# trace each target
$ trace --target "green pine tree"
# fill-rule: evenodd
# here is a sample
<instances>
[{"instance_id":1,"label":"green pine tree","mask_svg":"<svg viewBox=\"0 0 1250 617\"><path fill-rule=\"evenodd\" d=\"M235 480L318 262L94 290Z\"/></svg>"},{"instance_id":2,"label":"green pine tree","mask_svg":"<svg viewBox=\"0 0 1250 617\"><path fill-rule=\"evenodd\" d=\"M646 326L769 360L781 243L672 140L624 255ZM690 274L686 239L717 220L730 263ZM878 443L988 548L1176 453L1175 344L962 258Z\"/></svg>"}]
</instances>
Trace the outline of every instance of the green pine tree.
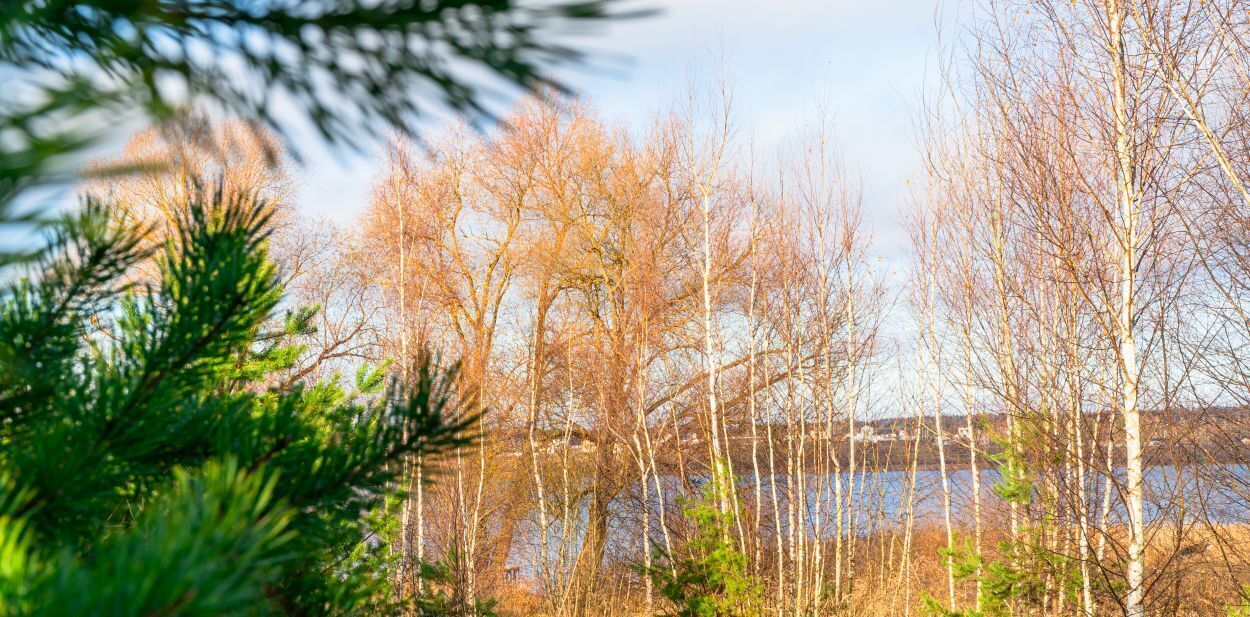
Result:
<instances>
[{"instance_id":1,"label":"green pine tree","mask_svg":"<svg viewBox=\"0 0 1250 617\"><path fill-rule=\"evenodd\" d=\"M222 191L201 191L159 258L161 281L143 289L127 283L127 269L145 256L137 231L110 222L101 204L89 203L55 223L37 262L0 294L0 615L57 615L384 614L401 608L390 588L391 553L386 546L382 511L404 460L462 444L473 414L465 413L451 392L455 370L438 371L427 358L412 369L412 384L386 384L383 368L362 369L352 384L324 383L266 390L260 382L297 356L293 337L308 326L307 310L276 319L282 289L265 249L269 225L256 199L224 199Z\"/></svg>"},{"instance_id":2,"label":"green pine tree","mask_svg":"<svg viewBox=\"0 0 1250 617\"><path fill-rule=\"evenodd\" d=\"M735 520L732 513L723 512L718 508L720 491L734 490L727 481L724 486L718 488L709 482L699 499L684 504L683 514L693 527L694 535L686 544L684 557L678 558L661 554L657 564L643 573L652 577L661 594L675 606L677 617L749 617L762 614L762 584L750 572L747 558L730 538Z\"/></svg>"}]
</instances>

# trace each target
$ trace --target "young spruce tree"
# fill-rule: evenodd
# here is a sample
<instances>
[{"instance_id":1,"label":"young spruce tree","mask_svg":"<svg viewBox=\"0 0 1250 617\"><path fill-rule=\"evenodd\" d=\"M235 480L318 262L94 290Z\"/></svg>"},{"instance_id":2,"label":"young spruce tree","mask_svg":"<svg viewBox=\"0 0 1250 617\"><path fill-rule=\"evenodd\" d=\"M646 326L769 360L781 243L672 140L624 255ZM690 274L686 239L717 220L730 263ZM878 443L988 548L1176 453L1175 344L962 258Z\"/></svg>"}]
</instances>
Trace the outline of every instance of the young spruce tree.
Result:
<instances>
[{"instance_id":1,"label":"young spruce tree","mask_svg":"<svg viewBox=\"0 0 1250 617\"><path fill-rule=\"evenodd\" d=\"M735 521L732 513L722 512L718 507L719 495L733 490L733 483L726 477L719 488L710 480L699 497L683 504L683 514L692 527L692 534L685 546L685 556L679 557L658 553L655 566L642 570L644 575L650 575L662 594L674 607L673 617L754 617L763 614L763 587L760 581L750 573L747 558L731 539L731 530Z\"/></svg>"}]
</instances>

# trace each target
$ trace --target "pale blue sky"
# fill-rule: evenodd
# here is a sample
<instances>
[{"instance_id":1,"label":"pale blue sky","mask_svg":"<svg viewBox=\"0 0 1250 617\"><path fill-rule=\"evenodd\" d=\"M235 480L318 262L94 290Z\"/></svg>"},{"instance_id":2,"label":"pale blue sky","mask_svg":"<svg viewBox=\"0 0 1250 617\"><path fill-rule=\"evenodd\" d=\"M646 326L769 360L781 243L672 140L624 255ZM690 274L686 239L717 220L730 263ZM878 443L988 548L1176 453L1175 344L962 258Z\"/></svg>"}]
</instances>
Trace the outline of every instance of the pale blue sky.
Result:
<instances>
[{"instance_id":1,"label":"pale blue sky","mask_svg":"<svg viewBox=\"0 0 1250 617\"><path fill-rule=\"evenodd\" d=\"M865 210L877 238L876 252L893 258L903 246L896 215L907 193L904 181L916 173L917 154L912 137L915 110L926 79L932 79L937 57L936 0L790 0L764 3L735 0L674 0L654 3L664 8L661 15L642 20L616 23L590 37L569 40L580 48L630 60L623 69L609 73L572 69L558 75L613 121L636 127L646 126L657 111L679 100L692 72L715 71L718 56L724 55L724 72L734 93L738 137L753 142L757 160L773 157L778 149L800 138L815 120L819 105L826 103L844 162L864 180ZM366 205L377 164L377 145L371 153L330 152L318 147L308 149L297 202L309 213L347 223Z\"/></svg>"}]
</instances>

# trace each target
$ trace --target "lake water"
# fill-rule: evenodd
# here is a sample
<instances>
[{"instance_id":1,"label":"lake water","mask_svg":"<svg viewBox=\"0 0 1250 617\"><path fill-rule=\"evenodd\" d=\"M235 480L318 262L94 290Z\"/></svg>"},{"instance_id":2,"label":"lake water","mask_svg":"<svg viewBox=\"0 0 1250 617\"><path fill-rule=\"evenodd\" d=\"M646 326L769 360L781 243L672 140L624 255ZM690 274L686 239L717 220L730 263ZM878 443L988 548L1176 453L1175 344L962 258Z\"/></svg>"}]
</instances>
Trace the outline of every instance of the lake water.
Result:
<instances>
[{"instance_id":1,"label":"lake water","mask_svg":"<svg viewBox=\"0 0 1250 617\"><path fill-rule=\"evenodd\" d=\"M1165 523L1185 519L1192 522L1201 517L1216 523L1250 523L1250 466L1239 464L1186 467L1158 466L1146 469L1146 523ZM856 527L861 535L875 534L886 528L900 529L906 512L910 475L907 471L873 471L854 474ZM806 475L806 503L805 516L807 533L828 538L836 535L834 478L843 483L844 504L852 482L849 474L830 475L819 487L817 475ZM643 521L637 486L610 504L609 546L636 555ZM941 473L936 470L918 470L915 482L915 515L918 524L938 524L942 522ZM972 471L960 469L947 472L952 494L952 520L958 528L969 529L972 524ZM770 499L775 479L782 519L781 530L788 533L787 500L791 490L784 476L763 477L764 508L761 517L762 533L773 533L773 510ZM980 471L983 515L987 522L1006 515L1008 505L992 491L999 478L997 471L990 469ZM1101 475L1091 474L1086 483L1085 498L1091 522L1099 520L1105 484ZM681 504L676 496L685 492L677 478L664 477L665 508L670 519L680 512ZM653 541L658 546L662 536L658 526L660 506L652 484L649 488L649 509ZM1113 483L1109 521L1112 526L1126 523L1124 501ZM753 508L755 487L748 476L739 482L744 509ZM550 537L553 563L561 534L558 522L554 522ZM577 536L585 529L587 512L584 504L576 513ZM575 553L581 542L578 537L568 549ZM536 533L524 543L538 544ZM746 522L754 523L754 515L748 513ZM1123 470L1118 471L1119 479L1123 483Z\"/></svg>"},{"instance_id":2,"label":"lake water","mask_svg":"<svg viewBox=\"0 0 1250 617\"><path fill-rule=\"evenodd\" d=\"M1242 464L1187 467L1157 466L1145 470L1145 517L1148 524L1182 516L1193 517L1203 512L1212 522L1225 523L1250 522L1250 466ZM911 475L906 471L873 471L856 474L854 481L856 518L867 524L859 526L863 533L873 533L879 526L901 521L905 515ZM943 515L941 473L937 470L917 470L916 475L914 509L918 522L940 522ZM971 521L973 512L973 473L967 469L949 470L947 475L952 496L952 519L958 524ZM814 478L809 478L807 494L809 525L814 525L818 515L822 521L829 519L837 509L832 477L818 490ZM982 469L980 479L983 514L989 516L1007 511L1008 506L993 490L1001 478L995 469ZM1103 504L1104 478L1097 474L1086 474L1085 503L1091 518L1099 515ZM1110 518L1112 522L1123 522L1126 511L1120 489L1112 482ZM851 477L840 473L844 500L851 487ZM779 493L784 504L784 478L777 478ZM766 496L770 494L769 478L765 478L762 487ZM1121 487L1124 481L1123 469L1116 471ZM1070 493L1074 487L1065 487L1061 492ZM748 491L755 490L747 483Z\"/></svg>"}]
</instances>

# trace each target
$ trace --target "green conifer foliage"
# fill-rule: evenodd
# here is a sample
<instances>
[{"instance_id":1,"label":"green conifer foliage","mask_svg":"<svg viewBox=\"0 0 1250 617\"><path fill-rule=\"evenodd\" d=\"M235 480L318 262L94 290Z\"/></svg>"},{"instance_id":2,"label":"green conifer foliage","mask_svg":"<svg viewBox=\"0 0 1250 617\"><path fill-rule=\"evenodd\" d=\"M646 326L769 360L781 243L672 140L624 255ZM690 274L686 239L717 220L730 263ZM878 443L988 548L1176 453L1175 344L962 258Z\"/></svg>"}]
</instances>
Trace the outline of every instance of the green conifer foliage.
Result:
<instances>
[{"instance_id":1,"label":"green conifer foliage","mask_svg":"<svg viewBox=\"0 0 1250 617\"><path fill-rule=\"evenodd\" d=\"M488 119L507 84L531 91L568 89L551 71L558 66L585 64L586 54L560 41L569 34L613 20L651 14L644 9L620 10L609 0L556 0L538 3L509 0L331 0L323 2L218 0L123 2L108 0L13 0L0 5L0 71L6 76L6 95L0 103L0 222L37 219L37 213L19 213L13 203L30 188L66 180L66 172L77 166L71 156L110 132L120 119L136 112L156 120L166 120L186 106L203 104L287 135L301 123L312 128L327 142L365 148L372 139L394 131L414 137L425 115L440 108ZM0 249L0 264L22 256Z\"/></svg>"},{"instance_id":2,"label":"green conifer foliage","mask_svg":"<svg viewBox=\"0 0 1250 617\"><path fill-rule=\"evenodd\" d=\"M302 310L275 321L281 294L278 275L266 255L267 220L253 198L224 199L222 191L199 191L193 206L160 257L161 281L148 289L127 284L127 267L146 256L138 248L140 231L109 222L100 204L90 203L56 223L38 264L0 294L0 615L380 614L399 609L387 576L392 560L376 524L402 462L415 454L431 455L459 444L473 418L451 394L455 368L440 372L427 357L411 370L412 384L386 384L383 368L362 369L352 384L327 383L266 390L263 379L293 358L291 336L307 327L309 313Z\"/></svg>"},{"instance_id":3,"label":"green conifer foliage","mask_svg":"<svg viewBox=\"0 0 1250 617\"><path fill-rule=\"evenodd\" d=\"M734 488L727 482L720 488L709 482L700 497L685 504L682 512L693 528L693 535L685 545L685 557L677 558L661 554L659 564L646 571L656 583L661 594L676 607L676 617L749 617L762 614L762 584L749 570L747 558L732 540L730 534L735 520L732 512L722 512L718 507L719 495Z\"/></svg>"}]
</instances>

